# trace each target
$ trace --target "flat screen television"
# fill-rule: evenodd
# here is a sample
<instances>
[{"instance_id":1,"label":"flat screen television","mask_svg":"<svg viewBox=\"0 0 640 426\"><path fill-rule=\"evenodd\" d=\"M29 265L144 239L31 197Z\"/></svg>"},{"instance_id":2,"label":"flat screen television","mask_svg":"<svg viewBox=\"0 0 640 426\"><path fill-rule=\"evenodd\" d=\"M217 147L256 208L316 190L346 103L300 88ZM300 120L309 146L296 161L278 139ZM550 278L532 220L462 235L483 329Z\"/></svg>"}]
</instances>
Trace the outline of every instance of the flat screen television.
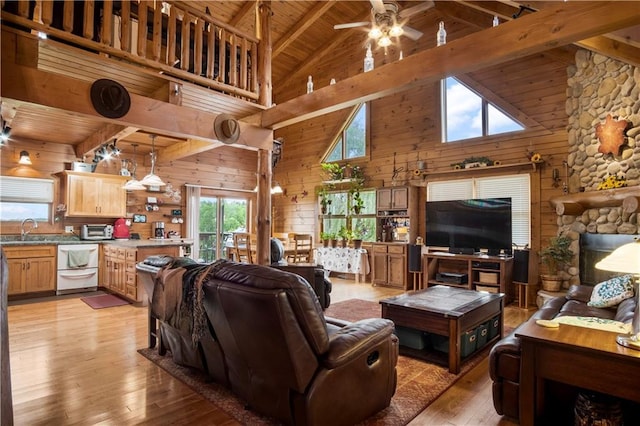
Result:
<instances>
[{"instance_id":1,"label":"flat screen television","mask_svg":"<svg viewBox=\"0 0 640 426\"><path fill-rule=\"evenodd\" d=\"M432 201L426 203L426 236L425 241L427 246L443 248L447 249L452 253L461 253L472 254L486 249L489 255L498 255L502 252L511 254L512 240L512 205L511 198L487 198L485 199L473 199L446 201Z\"/></svg>"}]
</instances>

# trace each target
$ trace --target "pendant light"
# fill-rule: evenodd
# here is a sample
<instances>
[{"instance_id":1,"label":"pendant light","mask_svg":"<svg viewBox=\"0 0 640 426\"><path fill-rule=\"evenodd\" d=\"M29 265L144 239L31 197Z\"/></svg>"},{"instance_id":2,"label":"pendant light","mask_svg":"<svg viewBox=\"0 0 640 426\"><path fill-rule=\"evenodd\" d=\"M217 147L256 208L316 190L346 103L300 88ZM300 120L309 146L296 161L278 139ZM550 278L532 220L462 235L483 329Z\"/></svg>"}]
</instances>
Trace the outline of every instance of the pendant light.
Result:
<instances>
[{"instance_id":1,"label":"pendant light","mask_svg":"<svg viewBox=\"0 0 640 426\"><path fill-rule=\"evenodd\" d=\"M126 182L123 188L128 191L141 190L146 190L146 188L141 182L137 180L135 174L137 167L136 156L136 152L137 144L132 144L134 152L133 157L133 169L131 175L132 179Z\"/></svg>"},{"instance_id":2,"label":"pendant light","mask_svg":"<svg viewBox=\"0 0 640 426\"><path fill-rule=\"evenodd\" d=\"M152 143L151 160L151 172L147 175L140 181L143 185L148 186L165 186L165 183L161 180L159 176L155 175L154 170L155 172L155 161L156 157L155 150L155 146L154 142L155 142L156 135L150 135Z\"/></svg>"}]
</instances>

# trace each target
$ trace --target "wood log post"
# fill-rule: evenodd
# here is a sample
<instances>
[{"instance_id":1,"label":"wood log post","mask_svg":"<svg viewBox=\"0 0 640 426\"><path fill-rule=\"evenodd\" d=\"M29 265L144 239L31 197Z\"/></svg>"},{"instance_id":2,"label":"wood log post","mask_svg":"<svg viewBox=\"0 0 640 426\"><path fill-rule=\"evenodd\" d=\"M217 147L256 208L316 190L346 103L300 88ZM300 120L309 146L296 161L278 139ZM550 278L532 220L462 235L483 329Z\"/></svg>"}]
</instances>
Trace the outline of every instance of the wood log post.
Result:
<instances>
[{"instance_id":1,"label":"wood log post","mask_svg":"<svg viewBox=\"0 0 640 426\"><path fill-rule=\"evenodd\" d=\"M557 203L555 208L557 215L561 216L564 215L573 215L575 216L583 213L585 209L581 204L574 202L561 202Z\"/></svg>"},{"instance_id":2,"label":"wood log post","mask_svg":"<svg viewBox=\"0 0 640 426\"><path fill-rule=\"evenodd\" d=\"M272 15L271 4L271 0L263 0L258 4L259 18L259 23L256 27L259 32L255 35L259 38L258 55L258 65L259 63L258 75L259 97L258 102L262 105L269 107L272 106L272 82L271 78L272 70L272 61L271 16Z\"/></svg>"},{"instance_id":3,"label":"wood log post","mask_svg":"<svg viewBox=\"0 0 640 426\"><path fill-rule=\"evenodd\" d=\"M1 248L0 249L0 325L0 393L1 397L0 412L0 425L13 425L13 420L12 389L11 383L10 360L8 325L8 267L5 255Z\"/></svg>"},{"instance_id":4,"label":"wood log post","mask_svg":"<svg viewBox=\"0 0 640 426\"><path fill-rule=\"evenodd\" d=\"M263 265L268 265L271 263L270 256L271 215L271 194L270 190L272 182L272 150L258 149L258 186L256 217L256 235L257 239L256 256L256 263Z\"/></svg>"}]
</instances>

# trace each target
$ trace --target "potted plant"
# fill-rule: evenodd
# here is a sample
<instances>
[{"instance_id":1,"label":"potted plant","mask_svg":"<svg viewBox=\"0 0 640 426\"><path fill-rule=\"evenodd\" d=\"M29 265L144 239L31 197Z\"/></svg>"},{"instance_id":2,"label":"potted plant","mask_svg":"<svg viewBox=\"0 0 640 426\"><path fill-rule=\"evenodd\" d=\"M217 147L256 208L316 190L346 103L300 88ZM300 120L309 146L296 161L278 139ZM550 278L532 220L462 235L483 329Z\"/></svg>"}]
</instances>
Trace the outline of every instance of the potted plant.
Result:
<instances>
[{"instance_id":1,"label":"potted plant","mask_svg":"<svg viewBox=\"0 0 640 426\"><path fill-rule=\"evenodd\" d=\"M360 191L364 184L364 175L361 166L352 166L352 177L351 186L349 192L352 198L351 203L351 208L356 215L360 214L364 206L364 201L361 197Z\"/></svg>"},{"instance_id":2,"label":"potted plant","mask_svg":"<svg viewBox=\"0 0 640 426\"><path fill-rule=\"evenodd\" d=\"M358 230L354 229L351 233L351 240L353 243L353 248L356 249L360 249L362 245L362 236Z\"/></svg>"},{"instance_id":3,"label":"potted plant","mask_svg":"<svg viewBox=\"0 0 640 426\"><path fill-rule=\"evenodd\" d=\"M328 207L331 205L332 201L329 197L328 188L328 187L323 185L323 186L318 189L317 191L317 195L318 195L321 207L321 214L326 215L324 214L328 214Z\"/></svg>"},{"instance_id":4,"label":"potted plant","mask_svg":"<svg viewBox=\"0 0 640 426\"><path fill-rule=\"evenodd\" d=\"M547 274L541 274L541 277L543 290L550 291L559 291L562 283L562 279L559 274L560 269L571 261L574 254L570 247L572 240L566 236L561 235L550 239L549 245L542 249L540 253L541 259L547 269Z\"/></svg>"},{"instance_id":5,"label":"potted plant","mask_svg":"<svg viewBox=\"0 0 640 426\"><path fill-rule=\"evenodd\" d=\"M323 247L328 247L329 245L329 240L330 240L332 236L330 233L322 232L320 233L320 237L323 243Z\"/></svg>"},{"instance_id":6,"label":"potted plant","mask_svg":"<svg viewBox=\"0 0 640 426\"><path fill-rule=\"evenodd\" d=\"M339 231L338 235L342 240L342 247L347 247L347 242L350 238L351 232L346 227L342 226Z\"/></svg>"},{"instance_id":7,"label":"potted plant","mask_svg":"<svg viewBox=\"0 0 640 426\"><path fill-rule=\"evenodd\" d=\"M343 174L344 170L342 166L336 163L321 163L321 167L324 172L328 174L328 179L332 181L337 181L342 180L344 176Z\"/></svg>"},{"instance_id":8,"label":"potted plant","mask_svg":"<svg viewBox=\"0 0 640 426\"><path fill-rule=\"evenodd\" d=\"M355 190L353 193L352 204L351 208L352 207L354 214L359 215L364 207L364 201L362 198L359 190Z\"/></svg>"}]
</instances>

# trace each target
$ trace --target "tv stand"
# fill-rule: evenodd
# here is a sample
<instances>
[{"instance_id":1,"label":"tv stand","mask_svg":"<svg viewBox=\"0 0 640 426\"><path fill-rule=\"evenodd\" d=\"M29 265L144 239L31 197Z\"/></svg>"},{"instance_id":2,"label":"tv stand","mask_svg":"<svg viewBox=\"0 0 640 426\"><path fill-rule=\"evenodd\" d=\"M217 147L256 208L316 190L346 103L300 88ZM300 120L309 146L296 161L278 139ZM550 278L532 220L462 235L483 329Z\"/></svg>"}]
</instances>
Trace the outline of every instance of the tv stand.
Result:
<instances>
[{"instance_id":1,"label":"tv stand","mask_svg":"<svg viewBox=\"0 0 640 426\"><path fill-rule=\"evenodd\" d=\"M433 252L423 255L423 271L426 277L426 286L441 285L446 285L474 290L505 294L505 304L510 303L514 298L514 292L512 284L513 256L498 256L457 254ZM468 278L466 283L461 284L439 281L436 277L439 273L467 274Z\"/></svg>"}]
</instances>

